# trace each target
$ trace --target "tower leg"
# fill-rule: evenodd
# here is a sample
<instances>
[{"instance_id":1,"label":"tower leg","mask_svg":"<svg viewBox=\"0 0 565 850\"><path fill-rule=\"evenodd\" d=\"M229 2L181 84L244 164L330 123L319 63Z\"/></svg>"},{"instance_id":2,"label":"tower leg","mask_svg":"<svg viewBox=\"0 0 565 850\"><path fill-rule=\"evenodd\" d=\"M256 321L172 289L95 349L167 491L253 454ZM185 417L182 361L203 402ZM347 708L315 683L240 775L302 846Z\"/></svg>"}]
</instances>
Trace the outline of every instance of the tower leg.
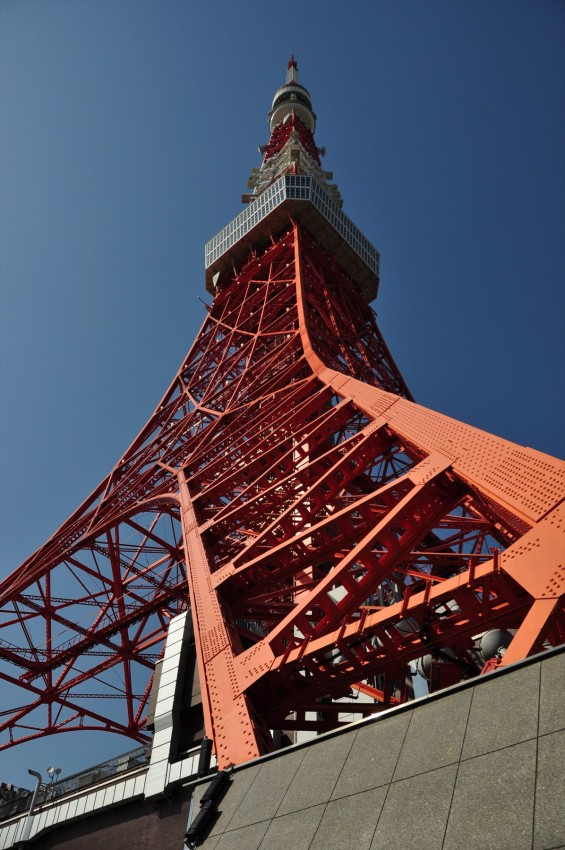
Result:
<instances>
[{"instance_id":1,"label":"tower leg","mask_svg":"<svg viewBox=\"0 0 565 850\"><path fill-rule=\"evenodd\" d=\"M217 761L220 769L256 758L273 747L268 730L264 730L253 720L246 695L239 692L234 666L234 634L230 633L212 583L212 574L205 548L198 530L198 522L184 473L179 473L179 492L181 507L181 518L185 548L190 560L188 578L194 630L197 645L200 680L202 684L202 700L206 733L214 742Z\"/></svg>"},{"instance_id":2,"label":"tower leg","mask_svg":"<svg viewBox=\"0 0 565 850\"><path fill-rule=\"evenodd\" d=\"M555 598L535 600L533 604L501 660L501 666L506 666L527 657L533 651L535 644L539 641L549 619L555 610L559 600Z\"/></svg>"}]
</instances>

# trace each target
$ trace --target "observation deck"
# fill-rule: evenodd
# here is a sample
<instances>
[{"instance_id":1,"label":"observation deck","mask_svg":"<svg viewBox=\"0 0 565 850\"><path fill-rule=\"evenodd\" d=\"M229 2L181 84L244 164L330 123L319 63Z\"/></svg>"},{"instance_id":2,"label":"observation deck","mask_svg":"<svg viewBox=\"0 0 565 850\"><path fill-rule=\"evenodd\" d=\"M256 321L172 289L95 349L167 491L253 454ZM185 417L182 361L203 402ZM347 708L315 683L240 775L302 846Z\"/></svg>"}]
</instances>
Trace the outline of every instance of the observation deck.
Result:
<instances>
[{"instance_id":1,"label":"observation deck","mask_svg":"<svg viewBox=\"0 0 565 850\"><path fill-rule=\"evenodd\" d=\"M206 290L215 295L216 285L222 286L222 275L229 275L249 257L250 247L260 252L268 247L272 238L277 238L292 221L300 223L323 249L334 257L368 303L376 297L379 283L380 254L353 222L330 198L314 177L306 175L285 174L278 179L205 245Z\"/></svg>"}]
</instances>

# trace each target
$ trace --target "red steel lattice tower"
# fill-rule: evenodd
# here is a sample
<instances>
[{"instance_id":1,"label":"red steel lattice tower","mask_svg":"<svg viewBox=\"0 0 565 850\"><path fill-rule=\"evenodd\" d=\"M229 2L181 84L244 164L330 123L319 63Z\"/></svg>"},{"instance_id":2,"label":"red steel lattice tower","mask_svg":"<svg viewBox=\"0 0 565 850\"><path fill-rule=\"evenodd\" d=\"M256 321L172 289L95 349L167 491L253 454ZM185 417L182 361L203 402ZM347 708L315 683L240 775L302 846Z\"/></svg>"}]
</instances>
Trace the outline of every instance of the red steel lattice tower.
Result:
<instances>
[{"instance_id":1,"label":"red steel lattice tower","mask_svg":"<svg viewBox=\"0 0 565 850\"><path fill-rule=\"evenodd\" d=\"M361 716L412 698L410 667L415 661L435 689L563 643L565 464L545 454L515 445L414 403L380 333L370 306L379 282L379 254L343 212L340 194L322 165L314 139L315 117L308 91L298 82L296 61L290 59L286 83L275 93L261 168L252 170L246 208L206 246L206 281L214 300L198 337L153 416L110 474L50 540L1 584L0 676L15 701L0 717L0 747L62 731L99 728L146 741L145 723L153 667L161 652L171 617L190 606L200 675L206 732L214 744L220 768L247 760L273 748L273 732L334 729L348 715Z\"/></svg>"}]
</instances>

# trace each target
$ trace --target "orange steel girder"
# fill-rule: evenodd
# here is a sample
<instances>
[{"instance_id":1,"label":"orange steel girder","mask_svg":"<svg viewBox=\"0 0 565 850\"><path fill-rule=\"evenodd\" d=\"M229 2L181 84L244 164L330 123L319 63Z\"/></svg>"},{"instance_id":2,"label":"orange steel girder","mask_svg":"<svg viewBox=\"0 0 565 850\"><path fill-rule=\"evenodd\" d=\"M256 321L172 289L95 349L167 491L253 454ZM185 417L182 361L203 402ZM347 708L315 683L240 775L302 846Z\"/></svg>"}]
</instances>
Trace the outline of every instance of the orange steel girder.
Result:
<instances>
[{"instance_id":1,"label":"orange steel girder","mask_svg":"<svg viewBox=\"0 0 565 850\"><path fill-rule=\"evenodd\" d=\"M297 221L291 222L260 256L251 251L247 261L218 291L201 332L154 416L111 474L50 541L1 585L3 679L20 698L0 722L0 746L78 727L117 731L142 741L149 686L139 672L150 669L161 650L170 617L186 608L188 584L207 730L221 767L245 761L274 748L272 730L325 730L341 724L344 714L364 715L410 698L406 685L409 663L430 654L440 665L444 684L482 672L476 638L490 628L508 629L514 637L500 663L508 663L564 641L563 560L565 464L540 452L520 447L415 404L379 332L373 314L348 277ZM120 677L118 693L103 685L108 670ZM376 701L366 704L355 698L361 690Z\"/></svg>"}]
</instances>

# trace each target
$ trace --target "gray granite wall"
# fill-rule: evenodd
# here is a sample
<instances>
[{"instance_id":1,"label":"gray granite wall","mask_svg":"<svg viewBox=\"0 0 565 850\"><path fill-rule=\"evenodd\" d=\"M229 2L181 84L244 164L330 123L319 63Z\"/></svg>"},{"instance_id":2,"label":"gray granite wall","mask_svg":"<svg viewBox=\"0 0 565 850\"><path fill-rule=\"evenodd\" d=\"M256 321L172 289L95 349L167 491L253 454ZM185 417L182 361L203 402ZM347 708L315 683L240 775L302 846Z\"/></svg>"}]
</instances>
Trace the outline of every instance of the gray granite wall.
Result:
<instances>
[{"instance_id":1,"label":"gray granite wall","mask_svg":"<svg viewBox=\"0 0 565 850\"><path fill-rule=\"evenodd\" d=\"M201 846L205 850L533 850L565 849L565 653L555 653L474 681L435 697L353 727L239 769L233 775L229 789L219 804L219 816ZM195 788L194 816L206 785Z\"/></svg>"}]
</instances>

